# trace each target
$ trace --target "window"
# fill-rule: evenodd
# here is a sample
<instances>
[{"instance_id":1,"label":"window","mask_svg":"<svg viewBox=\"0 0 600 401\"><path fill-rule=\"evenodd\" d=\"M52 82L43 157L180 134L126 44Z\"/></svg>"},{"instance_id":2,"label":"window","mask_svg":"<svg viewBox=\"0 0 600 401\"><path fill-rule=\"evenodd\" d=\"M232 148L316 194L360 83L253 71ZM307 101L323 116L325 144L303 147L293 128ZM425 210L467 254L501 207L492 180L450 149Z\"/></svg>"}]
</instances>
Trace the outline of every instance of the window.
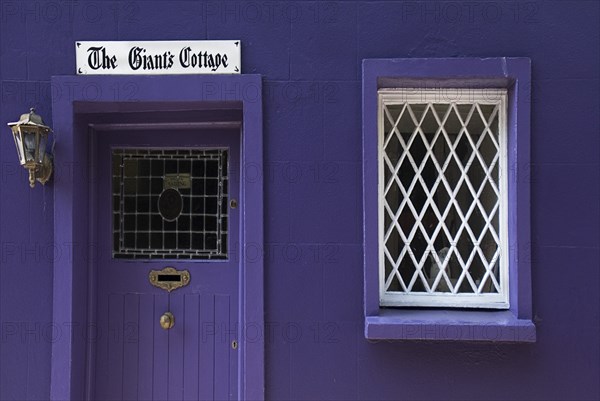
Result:
<instances>
[{"instance_id":1,"label":"window","mask_svg":"<svg viewBox=\"0 0 600 401\"><path fill-rule=\"evenodd\" d=\"M382 306L424 306L508 308L508 276L506 199L506 89L405 89L383 88L378 92L379 146L379 186L380 302Z\"/></svg>"},{"instance_id":2,"label":"window","mask_svg":"<svg viewBox=\"0 0 600 401\"><path fill-rule=\"evenodd\" d=\"M363 94L363 203L364 295L365 338L373 340L426 340L532 342L536 341L536 329L532 319L530 204L530 122L531 64L528 58L433 58L403 59L364 59L362 76Z\"/></svg>"},{"instance_id":3,"label":"window","mask_svg":"<svg viewBox=\"0 0 600 401\"><path fill-rule=\"evenodd\" d=\"M149 148L135 149L113 149L112 155L113 183L113 258L122 259L227 259L227 245L228 149L153 149Z\"/></svg>"}]
</instances>

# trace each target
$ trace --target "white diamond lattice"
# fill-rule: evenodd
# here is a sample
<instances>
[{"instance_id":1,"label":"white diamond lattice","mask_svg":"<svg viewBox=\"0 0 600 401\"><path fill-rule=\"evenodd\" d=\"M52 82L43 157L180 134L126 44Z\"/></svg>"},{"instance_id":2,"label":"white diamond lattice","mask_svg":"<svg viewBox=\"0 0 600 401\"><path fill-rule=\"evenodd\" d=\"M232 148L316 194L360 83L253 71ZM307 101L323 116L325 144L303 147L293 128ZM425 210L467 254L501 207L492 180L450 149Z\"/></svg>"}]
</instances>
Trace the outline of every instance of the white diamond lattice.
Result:
<instances>
[{"instance_id":1,"label":"white diamond lattice","mask_svg":"<svg viewBox=\"0 0 600 401\"><path fill-rule=\"evenodd\" d=\"M500 270L501 244L499 225L501 209L499 178L499 163L501 152L499 133L500 102L492 104L474 101L469 104L462 103L408 102L383 103L382 112L383 142L382 146L383 168L382 194L384 211L383 238L384 268L383 292L404 294L417 293L433 295L503 293Z\"/></svg>"}]
</instances>

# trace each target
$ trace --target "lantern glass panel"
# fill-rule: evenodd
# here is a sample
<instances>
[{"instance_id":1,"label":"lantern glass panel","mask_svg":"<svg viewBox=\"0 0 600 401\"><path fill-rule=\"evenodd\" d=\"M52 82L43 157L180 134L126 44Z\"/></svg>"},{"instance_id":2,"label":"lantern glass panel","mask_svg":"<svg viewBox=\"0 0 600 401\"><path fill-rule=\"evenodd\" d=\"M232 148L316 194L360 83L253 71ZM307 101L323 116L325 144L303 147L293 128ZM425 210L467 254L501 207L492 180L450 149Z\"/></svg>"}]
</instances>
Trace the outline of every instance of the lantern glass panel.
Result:
<instances>
[{"instance_id":1,"label":"lantern glass panel","mask_svg":"<svg viewBox=\"0 0 600 401\"><path fill-rule=\"evenodd\" d=\"M42 164L45 154L46 150L46 146L48 137L46 132L41 132L39 135L39 144L38 163Z\"/></svg>"},{"instance_id":2,"label":"lantern glass panel","mask_svg":"<svg viewBox=\"0 0 600 401\"><path fill-rule=\"evenodd\" d=\"M35 161L36 149L36 133L33 131L23 131L23 139L24 147L25 161L27 162L31 161Z\"/></svg>"},{"instance_id":3,"label":"lantern glass panel","mask_svg":"<svg viewBox=\"0 0 600 401\"><path fill-rule=\"evenodd\" d=\"M23 151L23 146L21 138L21 133L19 129L17 128L13 128L13 136L17 150L20 163L24 165L25 161Z\"/></svg>"}]
</instances>

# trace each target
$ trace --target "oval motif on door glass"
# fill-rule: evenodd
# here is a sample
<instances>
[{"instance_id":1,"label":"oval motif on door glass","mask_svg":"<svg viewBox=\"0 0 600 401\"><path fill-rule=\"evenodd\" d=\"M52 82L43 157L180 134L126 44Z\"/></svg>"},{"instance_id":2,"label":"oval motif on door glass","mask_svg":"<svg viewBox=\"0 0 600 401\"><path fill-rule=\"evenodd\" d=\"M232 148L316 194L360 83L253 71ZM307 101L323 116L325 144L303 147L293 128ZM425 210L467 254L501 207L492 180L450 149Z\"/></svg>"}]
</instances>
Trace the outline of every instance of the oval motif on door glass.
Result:
<instances>
[{"instance_id":1,"label":"oval motif on door glass","mask_svg":"<svg viewBox=\"0 0 600 401\"><path fill-rule=\"evenodd\" d=\"M159 212L163 219L169 221L173 221L177 219L181 213L183 206L183 202L182 197L178 190L170 188L163 191L160 196L158 200L158 208Z\"/></svg>"}]
</instances>

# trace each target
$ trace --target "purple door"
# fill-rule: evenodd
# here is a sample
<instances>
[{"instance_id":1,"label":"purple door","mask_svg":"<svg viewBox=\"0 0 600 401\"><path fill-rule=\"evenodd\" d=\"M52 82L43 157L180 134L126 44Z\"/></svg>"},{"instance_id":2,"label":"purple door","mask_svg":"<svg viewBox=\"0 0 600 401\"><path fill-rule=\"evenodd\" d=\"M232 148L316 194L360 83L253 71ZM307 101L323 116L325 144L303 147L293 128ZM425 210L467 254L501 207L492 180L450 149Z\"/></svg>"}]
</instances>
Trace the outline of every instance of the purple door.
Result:
<instances>
[{"instance_id":1,"label":"purple door","mask_svg":"<svg viewBox=\"0 0 600 401\"><path fill-rule=\"evenodd\" d=\"M240 129L197 128L166 131L159 129L98 131L92 155L95 159L97 177L92 196L95 201L96 230L92 229L97 247L95 253L96 288L94 313L97 326L97 339L90 349L89 396L98 400L221 400L238 399L238 381L239 251L240 216L239 211ZM189 273L189 280L184 279L184 273L167 274L162 270L168 267ZM158 286L188 284L170 291ZM154 283L149 279L153 270Z\"/></svg>"}]
</instances>

